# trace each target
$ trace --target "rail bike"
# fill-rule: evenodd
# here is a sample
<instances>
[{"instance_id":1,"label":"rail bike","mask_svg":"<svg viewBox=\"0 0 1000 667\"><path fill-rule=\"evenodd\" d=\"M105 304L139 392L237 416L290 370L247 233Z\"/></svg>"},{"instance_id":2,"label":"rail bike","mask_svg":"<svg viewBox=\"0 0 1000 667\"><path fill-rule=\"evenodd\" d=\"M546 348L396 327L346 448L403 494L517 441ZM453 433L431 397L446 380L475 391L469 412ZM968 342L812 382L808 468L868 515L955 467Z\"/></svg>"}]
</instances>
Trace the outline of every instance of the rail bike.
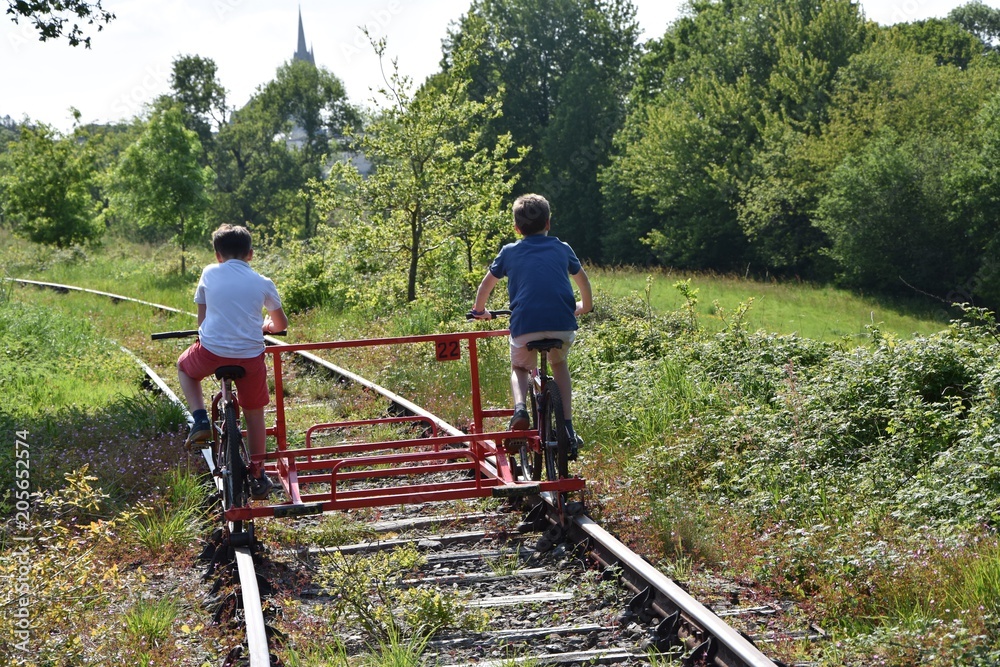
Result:
<instances>
[{"instance_id":1,"label":"rail bike","mask_svg":"<svg viewBox=\"0 0 1000 667\"><path fill-rule=\"evenodd\" d=\"M520 431L492 430L487 426L512 415L513 409L484 407L478 345L483 339L510 335L503 329L384 338L285 344L270 340L266 349L273 375L273 421L265 430L272 445L264 456L249 456L237 440L238 397L216 394L210 415L216 432L209 458L215 475L222 478L223 515L234 542L252 541L252 520L261 517L296 517L357 508L393 506L460 499L546 497L562 516L570 493L584 489L584 479L567 474L567 439L559 424L562 408L545 411L554 382L545 394L532 395L534 411L532 429ZM312 362L325 363L315 353L338 349L428 345L438 363L468 363L471 420L461 431L404 398L378 388L396 408L394 414L368 419L311 423L302 430L302 418L295 416L296 432L290 432L285 395L285 367L290 355L300 355ZM247 471L261 465L285 494L282 500L278 492L267 501L252 501L244 490ZM333 444L320 444L324 435L363 428L370 434L407 425L412 436L399 439L351 439ZM377 386L343 369L332 367L347 380L371 387ZM196 330L153 334L154 340L197 335ZM543 367L545 344L541 343Z\"/></svg>"}]
</instances>

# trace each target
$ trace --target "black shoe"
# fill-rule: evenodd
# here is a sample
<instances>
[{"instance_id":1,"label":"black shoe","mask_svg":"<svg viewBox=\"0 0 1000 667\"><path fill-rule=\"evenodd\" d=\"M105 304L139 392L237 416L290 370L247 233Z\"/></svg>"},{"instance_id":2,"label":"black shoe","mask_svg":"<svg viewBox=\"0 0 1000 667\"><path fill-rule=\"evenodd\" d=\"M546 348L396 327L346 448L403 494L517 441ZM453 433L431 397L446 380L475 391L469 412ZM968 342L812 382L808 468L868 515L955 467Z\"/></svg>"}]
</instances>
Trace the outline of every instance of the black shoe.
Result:
<instances>
[{"instance_id":1,"label":"black shoe","mask_svg":"<svg viewBox=\"0 0 1000 667\"><path fill-rule=\"evenodd\" d=\"M511 431L526 430L530 429L530 416L525 408L515 410L515 411L510 421L508 429Z\"/></svg>"},{"instance_id":2,"label":"black shoe","mask_svg":"<svg viewBox=\"0 0 1000 667\"><path fill-rule=\"evenodd\" d=\"M267 499L274 487L273 483L269 478L266 473L262 473L259 478L250 477L250 491L252 500L262 500Z\"/></svg>"},{"instance_id":3,"label":"black shoe","mask_svg":"<svg viewBox=\"0 0 1000 667\"><path fill-rule=\"evenodd\" d=\"M192 426L187 439L184 445L189 449L196 443L206 442L212 440L212 429L211 424L207 417L196 419Z\"/></svg>"},{"instance_id":4,"label":"black shoe","mask_svg":"<svg viewBox=\"0 0 1000 667\"><path fill-rule=\"evenodd\" d=\"M576 461L578 457L579 451L582 447L584 443L583 439L578 435L570 438L570 449L567 457L569 461Z\"/></svg>"}]
</instances>

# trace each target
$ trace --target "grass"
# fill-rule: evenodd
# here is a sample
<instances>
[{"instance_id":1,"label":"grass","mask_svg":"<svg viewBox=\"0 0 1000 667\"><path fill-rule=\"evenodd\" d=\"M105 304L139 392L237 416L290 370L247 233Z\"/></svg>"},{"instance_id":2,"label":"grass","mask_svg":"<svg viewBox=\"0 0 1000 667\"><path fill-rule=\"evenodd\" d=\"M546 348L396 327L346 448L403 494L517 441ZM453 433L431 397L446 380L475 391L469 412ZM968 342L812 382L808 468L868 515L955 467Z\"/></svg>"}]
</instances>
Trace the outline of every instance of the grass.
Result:
<instances>
[{"instance_id":1,"label":"grass","mask_svg":"<svg viewBox=\"0 0 1000 667\"><path fill-rule=\"evenodd\" d=\"M867 335L867 327L873 324L902 337L939 332L955 314L936 304L916 297L908 302L893 302L857 295L845 290L794 281L760 281L737 277L659 270L625 269L587 269L596 291L595 302L600 309L600 296L631 297L647 303L654 312L662 313L678 310L683 305L684 297L672 286L678 281L689 279L699 298L697 310L702 325L709 329L724 328L726 314L734 312L741 303L753 300L746 321L751 331L759 329L778 334L796 334L803 337L832 342L845 338L863 341Z\"/></svg>"},{"instance_id":2,"label":"grass","mask_svg":"<svg viewBox=\"0 0 1000 667\"><path fill-rule=\"evenodd\" d=\"M174 602L169 599L160 599L156 600L140 600L129 610L124 615L124 625L126 632L137 642L148 649L158 646L170 636L171 627L178 615L178 610Z\"/></svg>"},{"instance_id":3,"label":"grass","mask_svg":"<svg viewBox=\"0 0 1000 667\"><path fill-rule=\"evenodd\" d=\"M137 514L129 519L128 524L137 542L154 553L159 553L168 548L175 549L183 548L195 540L202 531L205 523L206 513L197 508L190 507L172 508L158 505L140 507Z\"/></svg>"},{"instance_id":4,"label":"grass","mask_svg":"<svg viewBox=\"0 0 1000 667\"><path fill-rule=\"evenodd\" d=\"M0 241L5 247L0 262L0 275L71 285L118 294L122 293L124 284L128 286L129 296L189 311L193 310L192 296L199 276L201 267L214 261L209 245L188 252L187 272L181 276L178 262L179 250L171 244L158 245L140 244L117 238L107 238L97 247L59 249L33 244L12 236L8 230L0 229Z\"/></svg>"}]
</instances>

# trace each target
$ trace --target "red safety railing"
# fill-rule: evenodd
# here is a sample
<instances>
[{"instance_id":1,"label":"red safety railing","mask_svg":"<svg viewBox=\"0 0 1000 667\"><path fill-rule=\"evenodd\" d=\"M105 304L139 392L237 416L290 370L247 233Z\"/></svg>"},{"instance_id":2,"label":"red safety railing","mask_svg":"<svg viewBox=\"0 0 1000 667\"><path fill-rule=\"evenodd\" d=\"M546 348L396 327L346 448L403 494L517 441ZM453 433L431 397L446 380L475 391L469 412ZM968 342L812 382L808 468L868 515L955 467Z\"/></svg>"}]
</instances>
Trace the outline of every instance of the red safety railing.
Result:
<instances>
[{"instance_id":1,"label":"red safety railing","mask_svg":"<svg viewBox=\"0 0 1000 667\"><path fill-rule=\"evenodd\" d=\"M511 409L484 409L481 391L477 341L484 338L509 335L506 329L444 334L267 346L273 361L275 421L266 431L278 445L264 456L265 471L279 479L287 497L287 502L271 505L256 503L249 507L230 509L226 514L228 520L247 520L255 517L315 514L334 510L482 497L524 495L549 491L560 493L582 489L585 481L576 477L554 480L534 481L517 479L501 443L509 437L525 438L525 432L489 431L483 427L486 419L511 416ZM429 414L421 414L314 424L305 429L303 447L289 447L288 441L282 357L289 354L348 348L433 344L436 358L444 363L468 360L472 420L465 434ZM315 446L318 433L409 423L422 429L419 438L354 442ZM390 399L421 411L404 398L389 394ZM527 436L537 448L537 432Z\"/></svg>"}]
</instances>

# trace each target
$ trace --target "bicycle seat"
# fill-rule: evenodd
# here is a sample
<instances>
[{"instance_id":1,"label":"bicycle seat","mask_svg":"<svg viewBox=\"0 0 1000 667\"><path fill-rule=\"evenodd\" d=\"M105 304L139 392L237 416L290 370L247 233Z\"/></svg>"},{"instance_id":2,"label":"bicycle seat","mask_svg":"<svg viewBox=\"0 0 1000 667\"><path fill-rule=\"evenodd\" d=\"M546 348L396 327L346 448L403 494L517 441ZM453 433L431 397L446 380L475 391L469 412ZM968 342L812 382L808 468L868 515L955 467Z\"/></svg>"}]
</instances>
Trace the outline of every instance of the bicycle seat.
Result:
<instances>
[{"instance_id":1,"label":"bicycle seat","mask_svg":"<svg viewBox=\"0 0 1000 667\"><path fill-rule=\"evenodd\" d=\"M234 365L219 366L215 372L215 377L220 380L226 379L233 380L242 378L245 374L245 370L243 367Z\"/></svg>"},{"instance_id":2,"label":"bicycle seat","mask_svg":"<svg viewBox=\"0 0 1000 667\"><path fill-rule=\"evenodd\" d=\"M539 339L525 343L528 350L543 350L548 351L552 349L561 349L564 341L560 339Z\"/></svg>"}]
</instances>

